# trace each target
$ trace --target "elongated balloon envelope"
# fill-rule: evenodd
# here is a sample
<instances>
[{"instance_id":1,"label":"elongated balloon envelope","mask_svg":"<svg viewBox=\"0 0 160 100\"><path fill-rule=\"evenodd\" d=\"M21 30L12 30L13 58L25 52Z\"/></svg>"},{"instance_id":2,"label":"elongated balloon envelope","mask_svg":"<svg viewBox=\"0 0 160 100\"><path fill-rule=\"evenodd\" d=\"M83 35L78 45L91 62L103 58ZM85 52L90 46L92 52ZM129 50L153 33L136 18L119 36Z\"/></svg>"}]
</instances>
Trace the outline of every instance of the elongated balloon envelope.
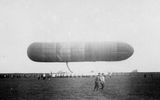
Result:
<instances>
[{"instance_id":1,"label":"elongated balloon envelope","mask_svg":"<svg viewBox=\"0 0 160 100\"><path fill-rule=\"evenodd\" d=\"M77 42L65 43L45 43L35 42L37 43L32 43L28 48L27 54L28 52L28 57L32 60L38 62L81 62L100 61L119 61L124 60L128 58L132 55L134 51L132 47L128 44L119 42L93 42L81 43Z\"/></svg>"}]
</instances>

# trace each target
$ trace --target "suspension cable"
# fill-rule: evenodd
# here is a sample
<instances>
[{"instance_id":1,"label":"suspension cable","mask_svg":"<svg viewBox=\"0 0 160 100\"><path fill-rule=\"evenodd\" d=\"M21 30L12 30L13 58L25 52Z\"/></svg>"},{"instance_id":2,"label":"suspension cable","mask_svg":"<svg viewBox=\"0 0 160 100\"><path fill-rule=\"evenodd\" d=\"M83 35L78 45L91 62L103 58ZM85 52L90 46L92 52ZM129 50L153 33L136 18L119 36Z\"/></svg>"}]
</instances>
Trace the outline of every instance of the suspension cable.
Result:
<instances>
[{"instance_id":1,"label":"suspension cable","mask_svg":"<svg viewBox=\"0 0 160 100\"><path fill-rule=\"evenodd\" d=\"M70 70L72 69L69 68L68 62L66 62L66 65L68 69L72 74L74 72Z\"/></svg>"}]
</instances>

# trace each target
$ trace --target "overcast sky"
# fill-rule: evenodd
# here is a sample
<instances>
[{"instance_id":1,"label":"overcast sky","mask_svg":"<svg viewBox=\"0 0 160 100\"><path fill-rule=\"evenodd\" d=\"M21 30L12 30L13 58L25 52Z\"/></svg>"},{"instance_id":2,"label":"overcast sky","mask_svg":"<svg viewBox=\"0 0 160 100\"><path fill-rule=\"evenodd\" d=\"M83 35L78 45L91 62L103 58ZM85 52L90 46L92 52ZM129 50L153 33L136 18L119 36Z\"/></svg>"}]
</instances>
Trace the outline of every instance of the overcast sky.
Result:
<instances>
[{"instance_id":1,"label":"overcast sky","mask_svg":"<svg viewBox=\"0 0 160 100\"><path fill-rule=\"evenodd\" d=\"M134 49L134 54L128 59L123 61L117 62L96 62L74 63L69 63L70 68L77 73L82 73L89 72L92 70L96 72L120 71L124 72L129 71L136 69L139 71L160 71L160 0L0 0L0 72L51 72L49 71L56 72L60 70L64 71L68 71L65 63L39 63L31 61L27 56L27 49L29 45L33 42L59 42L90 41L118 41L125 42L131 45Z\"/></svg>"}]
</instances>

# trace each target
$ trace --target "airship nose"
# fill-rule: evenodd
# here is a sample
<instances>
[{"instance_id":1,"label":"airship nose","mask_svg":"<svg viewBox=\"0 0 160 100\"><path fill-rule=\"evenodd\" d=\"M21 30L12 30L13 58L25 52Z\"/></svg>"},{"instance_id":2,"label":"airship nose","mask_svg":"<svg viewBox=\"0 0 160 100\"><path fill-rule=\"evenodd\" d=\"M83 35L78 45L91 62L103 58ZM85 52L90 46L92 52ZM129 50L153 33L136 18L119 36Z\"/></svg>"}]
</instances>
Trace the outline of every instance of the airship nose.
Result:
<instances>
[{"instance_id":1,"label":"airship nose","mask_svg":"<svg viewBox=\"0 0 160 100\"><path fill-rule=\"evenodd\" d=\"M129 44L123 43L118 43L117 46L117 52L118 50L117 55L117 60L123 60L127 59L133 55L134 51L133 46L132 48Z\"/></svg>"}]
</instances>

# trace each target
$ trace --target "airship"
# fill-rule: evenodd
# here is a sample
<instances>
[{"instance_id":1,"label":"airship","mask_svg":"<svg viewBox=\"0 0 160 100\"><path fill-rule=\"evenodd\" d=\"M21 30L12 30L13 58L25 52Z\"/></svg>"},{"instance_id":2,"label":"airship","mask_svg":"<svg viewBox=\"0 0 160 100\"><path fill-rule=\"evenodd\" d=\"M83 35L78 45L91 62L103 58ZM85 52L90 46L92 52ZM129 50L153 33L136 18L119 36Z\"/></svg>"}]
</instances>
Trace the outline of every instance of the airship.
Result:
<instances>
[{"instance_id":1,"label":"airship","mask_svg":"<svg viewBox=\"0 0 160 100\"><path fill-rule=\"evenodd\" d=\"M134 50L129 44L121 42L89 42L85 43L77 42L72 42L68 43L64 42L44 43L40 42L34 42L36 43L32 43L28 48L27 52L28 56L32 61L39 62L83 62L102 61L121 61L129 58L133 54Z\"/></svg>"}]
</instances>

